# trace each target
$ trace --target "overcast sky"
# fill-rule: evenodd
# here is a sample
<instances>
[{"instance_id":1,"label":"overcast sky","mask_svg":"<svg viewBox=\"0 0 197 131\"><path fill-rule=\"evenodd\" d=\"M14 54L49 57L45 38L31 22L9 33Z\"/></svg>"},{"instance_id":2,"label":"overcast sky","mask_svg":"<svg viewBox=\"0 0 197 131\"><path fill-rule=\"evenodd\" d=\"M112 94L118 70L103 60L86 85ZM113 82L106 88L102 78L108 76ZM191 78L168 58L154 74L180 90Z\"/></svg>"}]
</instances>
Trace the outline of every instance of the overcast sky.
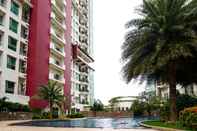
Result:
<instances>
[{"instance_id":1,"label":"overcast sky","mask_svg":"<svg viewBox=\"0 0 197 131\"><path fill-rule=\"evenodd\" d=\"M135 8L141 4L141 0L93 0L94 4L94 15L93 19L94 27L94 43L95 65L95 98L102 100L106 104L110 98L117 96L135 96L139 94L143 89L144 85L140 85L136 83L131 83L128 85L123 81L120 72L122 66L120 62L121 54L121 46L123 42L124 35L126 30L125 30L124 26L127 21L138 16L136 16Z\"/></svg>"}]
</instances>

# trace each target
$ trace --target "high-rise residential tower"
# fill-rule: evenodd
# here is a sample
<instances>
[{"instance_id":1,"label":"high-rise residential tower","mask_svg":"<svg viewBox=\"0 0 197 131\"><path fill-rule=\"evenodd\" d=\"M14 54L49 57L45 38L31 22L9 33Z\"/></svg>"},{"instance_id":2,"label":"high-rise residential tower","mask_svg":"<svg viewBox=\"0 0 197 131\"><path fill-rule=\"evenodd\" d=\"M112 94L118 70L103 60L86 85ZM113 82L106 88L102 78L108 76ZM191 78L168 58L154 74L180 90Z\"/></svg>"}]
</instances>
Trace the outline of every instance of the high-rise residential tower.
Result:
<instances>
[{"instance_id":1,"label":"high-rise residential tower","mask_svg":"<svg viewBox=\"0 0 197 131\"><path fill-rule=\"evenodd\" d=\"M30 104L31 107L36 108L46 108L48 104L44 101L31 99L37 92L41 85L46 85L50 81L58 82L56 83L62 87L62 92L66 97L67 109L72 108L78 111L84 110L84 106L90 106L93 101L94 88L93 75L94 70L90 65L93 61L92 21L92 0L16 0L0 0L0 38L1 42L0 47L0 97L6 96L10 97L10 101L17 102L24 104ZM73 13L77 10L77 16Z\"/></svg>"},{"instance_id":2,"label":"high-rise residential tower","mask_svg":"<svg viewBox=\"0 0 197 131\"><path fill-rule=\"evenodd\" d=\"M28 44L29 42L28 37L30 25L29 24L30 9L32 8L32 4L27 0L0 0L0 97L6 97L10 100L9 101L22 103L23 104L28 104L29 98L26 94L26 89L27 71L26 73L27 65L27 60Z\"/></svg>"},{"instance_id":3,"label":"high-rise residential tower","mask_svg":"<svg viewBox=\"0 0 197 131\"><path fill-rule=\"evenodd\" d=\"M84 110L85 107L93 104L93 97L94 87L93 74L94 70L91 66L91 63L94 61L93 56L92 25L92 0L73 0L72 3L72 29L71 40L73 48L72 72L72 76L71 101L71 107L73 112Z\"/></svg>"}]
</instances>

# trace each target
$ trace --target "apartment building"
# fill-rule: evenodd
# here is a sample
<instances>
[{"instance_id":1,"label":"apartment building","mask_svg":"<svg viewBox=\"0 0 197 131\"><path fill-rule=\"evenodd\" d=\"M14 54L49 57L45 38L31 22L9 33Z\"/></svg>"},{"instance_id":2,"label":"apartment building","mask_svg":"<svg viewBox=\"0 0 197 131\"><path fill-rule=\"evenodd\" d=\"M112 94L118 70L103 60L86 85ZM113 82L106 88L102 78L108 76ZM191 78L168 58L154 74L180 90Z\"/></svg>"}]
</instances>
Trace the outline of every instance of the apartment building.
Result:
<instances>
[{"instance_id":1,"label":"apartment building","mask_svg":"<svg viewBox=\"0 0 197 131\"><path fill-rule=\"evenodd\" d=\"M32 98L37 92L41 85L45 85L50 81L56 82L62 89L62 93L67 97L66 104L67 110L74 107L78 111L82 111L85 106L89 106L93 103L94 87L94 79L93 74L94 70L90 65L94 61L93 56L92 21L92 0L0 0L0 88L0 97L8 97L10 101L25 104L30 104L31 107L36 108L46 108L48 104L44 101L32 99Z\"/></svg>"},{"instance_id":2,"label":"apartment building","mask_svg":"<svg viewBox=\"0 0 197 131\"><path fill-rule=\"evenodd\" d=\"M93 101L94 83L93 74L94 70L91 66L91 63L94 62L93 55L92 33L92 0L73 0L72 3L72 28L71 39L73 50L72 71L72 75L71 82L72 80L71 93L72 97L71 98L71 107L73 112L77 112L80 111L85 110L86 107L93 105Z\"/></svg>"},{"instance_id":3,"label":"apartment building","mask_svg":"<svg viewBox=\"0 0 197 131\"><path fill-rule=\"evenodd\" d=\"M26 73L27 67L27 62L28 42L30 10L32 6L29 0L0 0L0 88L0 97L7 97L10 101L14 102L18 102L24 104L28 104L29 98L26 94L26 89L27 71Z\"/></svg>"},{"instance_id":4,"label":"apartment building","mask_svg":"<svg viewBox=\"0 0 197 131\"><path fill-rule=\"evenodd\" d=\"M156 95L164 99L169 99L169 85L160 81L157 81L156 84ZM176 86L177 92L178 90L180 94L186 94L192 96L197 96L197 85L193 85L195 84L185 87L181 86L182 85L178 85Z\"/></svg>"}]
</instances>

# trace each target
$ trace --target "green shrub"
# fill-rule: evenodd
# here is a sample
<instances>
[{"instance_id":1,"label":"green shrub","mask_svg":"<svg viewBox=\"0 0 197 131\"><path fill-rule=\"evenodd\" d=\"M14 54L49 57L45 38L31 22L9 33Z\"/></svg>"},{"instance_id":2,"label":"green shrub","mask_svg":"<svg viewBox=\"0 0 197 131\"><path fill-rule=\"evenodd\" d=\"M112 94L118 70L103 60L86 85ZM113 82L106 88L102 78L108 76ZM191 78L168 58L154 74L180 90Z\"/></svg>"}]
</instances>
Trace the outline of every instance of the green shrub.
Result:
<instances>
[{"instance_id":1,"label":"green shrub","mask_svg":"<svg viewBox=\"0 0 197 131\"><path fill-rule=\"evenodd\" d=\"M38 110L36 113L34 111L32 119L50 119L50 113L49 112L45 112L41 113L40 111L40 114Z\"/></svg>"},{"instance_id":2,"label":"green shrub","mask_svg":"<svg viewBox=\"0 0 197 131\"><path fill-rule=\"evenodd\" d=\"M83 114L79 113L74 113L66 116L69 118L83 118L85 116Z\"/></svg>"},{"instance_id":3,"label":"green shrub","mask_svg":"<svg viewBox=\"0 0 197 131\"><path fill-rule=\"evenodd\" d=\"M179 117L180 122L183 126L191 128L195 128L196 130L197 126L197 107L193 107L191 108L187 108L180 112Z\"/></svg>"},{"instance_id":4,"label":"green shrub","mask_svg":"<svg viewBox=\"0 0 197 131\"><path fill-rule=\"evenodd\" d=\"M164 122L169 121L170 107L169 102L165 102L161 108L160 106L160 120Z\"/></svg>"},{"instance_id":5,"label":"green shrub","mask_svg":"<svg viewBox=\"0 0 197 131\"><path fill-rule=\"evenodd\" d=\"M132 105L131 109L135 117L136 116L142 116L144 114L145 110L145 103L138 100L135 100Z\"/></svg>"},{"instance_id":6,"label":"green shrub","mask_svg":"<svg viewBox=\"0 0 197 131\"><path fill-rule=\"evenodd\" d=\"M187 95L181 94L177 94L177 101L176 105L177 109L177 113L179 114L179 112L185 108L195 106L197 105L197 98ZM170 108L170 104L169 101L167 101L162 105L164 106L160 107L160 115L161 121L169 121Z\"/></svg>"},{"instance_id":7,"label":"green shrub","mask_svg":"<svg viewBox=\"0 0 197 131\"><path fill-rule=\"evenodd\" d=\"M178 95L177 97L177 101L176 105L177 107L177 111L178 113L184 109L190 107L197 106L197 98L195 97L194 97L187 95L181 94L183 95Z\"/></svg>"},{"instance_id":8,"label":"green shrub","mask_svg":"<svg viewBox=\"0 0 197 131\"><path fill-rule=\"evenodd\" d=\"M33 114L32 119L41 119L41 115L37 114Z\"/></svg>"},{"instance_id":9,"label":"green shrub","mask_svg":"<svg viewBox=\"0 0 197 131\"><path fill-rule=\"evenodd\" d=\"M99 100L95 100L93 106L90 107L90 110L93 111L104 111L104 104Z\"/></svg>"},{"instance_id":10,"label":"green shrub","mask_svg":"<svg viewBox=\"0 0 197 131\"><path fill-rule=\"evenodd\" d=\"M41 114L41 119L50 119L50 113L49 112L45 112Z\"/></svg>"},{"instance_id":11,"label":"green shrub","mask_svg":"<svg viewBox=\"0 0 197 131\"><path fill-rule=\"evenodd\" d=\"M41 114L42 113L42 109L38 108L32 108L31 110L33 114Z\"/></svg>"},{"instance_id":12,"label":"green shrub","mask_svg":"<svg viewBox=\"0 0 197 131\"><path fill-rule=\"evenodd\" d=\"M15 112L30 112L30 107L29 109L28 105L24 105L17 103L15 103L3 100L0 100L0 111Z\"/></svg>"}]
</instances>

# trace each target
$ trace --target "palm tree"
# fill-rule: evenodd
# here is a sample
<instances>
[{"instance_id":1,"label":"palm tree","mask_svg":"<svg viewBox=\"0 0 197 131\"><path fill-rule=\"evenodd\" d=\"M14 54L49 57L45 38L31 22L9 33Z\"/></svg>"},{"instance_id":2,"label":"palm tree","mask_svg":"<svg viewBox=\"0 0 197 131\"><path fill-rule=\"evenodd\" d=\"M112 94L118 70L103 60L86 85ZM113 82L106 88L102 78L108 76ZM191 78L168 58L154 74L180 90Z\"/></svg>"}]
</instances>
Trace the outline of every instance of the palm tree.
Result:
<instances>
[{"instance_id":1,"label":"palm tree","mask_svg":"<svg viewBox=\"0 0 197 131\"><path fill-rule=\"evenodd\" d=\"M57 82L53 82L49 81L47 85L42 85L39 89L38 93L35 97L35 98L44 100L48 102L49 106L50 114L50 116L52 119L53 109L55 105L59 107L61 109L61 113L63 109L63 104L65 101L65 96L63 94L62 90L63 88L58 85Z\"/></svg>"},{"instance_id":2,"label":"palm tree","mask_svg":"<svg viewBox=\"0 0 197 131\"><path fill-rule=\"evenodd\" d=\"M123 76L128 83L133 79L136 79L140 77L142 81L148 78L153 78L157 80L161 80L169 84L170 98L170 113L171 111L170 120L173 122L175 122L177 118L176 101L176 85L185 83L190 84L195 81L191 76L192 69L196 71L194 64L196 64L197 48L197 34L196 30L197 24L197 0L143 0L143 3L137 10L140 16L138 19L133 19L126 24L126 26L129 30L125 37L125 40L122 47L122 58L124 63L123 70ZM196 75L197 71L192 73Z\"/></svg>"}]
</instances>

